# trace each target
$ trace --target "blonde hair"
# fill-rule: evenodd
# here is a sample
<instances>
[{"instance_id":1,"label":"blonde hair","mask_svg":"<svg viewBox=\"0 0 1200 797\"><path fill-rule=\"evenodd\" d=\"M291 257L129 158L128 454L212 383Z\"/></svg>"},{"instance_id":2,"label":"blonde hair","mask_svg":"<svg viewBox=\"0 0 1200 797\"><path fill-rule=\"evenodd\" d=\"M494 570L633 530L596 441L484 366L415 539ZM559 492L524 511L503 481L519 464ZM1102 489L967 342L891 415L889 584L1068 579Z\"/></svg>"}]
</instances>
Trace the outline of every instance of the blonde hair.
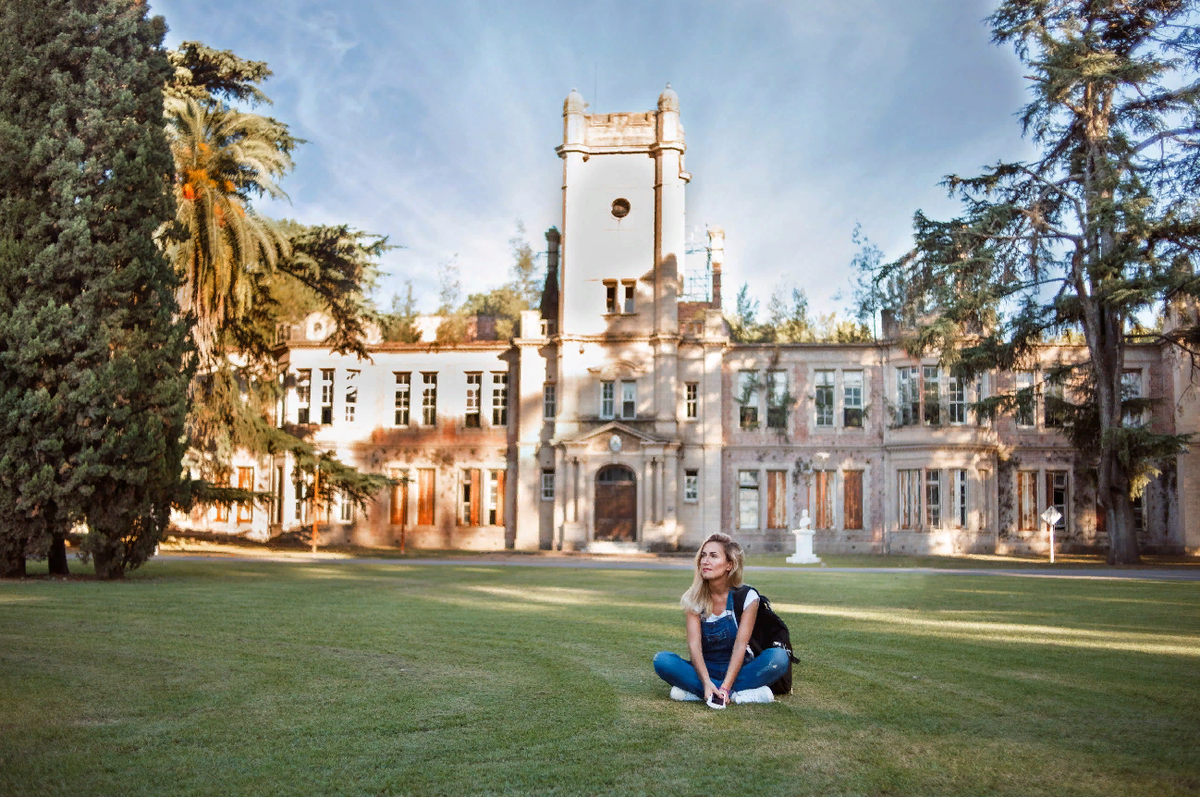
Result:
<instances>
[{"instance_id":1,"label":"blonde hair","mask_svg":"<svg viewBox=\"0 0 1200 797\"><path fill-rule=\"evenodd\" d=\"M722 545L726 558L735 565L728 575L729 588L735 588L743 584L744 556L742 546L729 535L722 533L712 533L702 544L696 554L693 581L691 586L680 599L680 603L684 610L704 616L711 613L712 593L708 583L701 575L700 564L704 546L711 542L716 542Z\"/></svg>"}]
</instances>

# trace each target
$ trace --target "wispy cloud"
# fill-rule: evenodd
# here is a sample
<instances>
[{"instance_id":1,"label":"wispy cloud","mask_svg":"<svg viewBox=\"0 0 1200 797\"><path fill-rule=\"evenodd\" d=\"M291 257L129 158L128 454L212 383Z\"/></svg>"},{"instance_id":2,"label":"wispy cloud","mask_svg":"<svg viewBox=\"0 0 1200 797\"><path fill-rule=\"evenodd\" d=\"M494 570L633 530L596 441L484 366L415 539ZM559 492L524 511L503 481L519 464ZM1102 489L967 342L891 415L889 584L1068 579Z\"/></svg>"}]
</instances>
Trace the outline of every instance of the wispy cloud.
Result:
<instances>
[{"instance_id":1,"label":"wispy cloud","mask_svg":"<svg viewBox=\"0 0 1200 797\"><path fill-rule=\"evenodd\" d=\"M275 73L266 90L277 101L270 111L310 142L297 155L297 169L284 184L292 203L267 210L309 222L346 223L387 236L402 248L385 255L384 297L412 278L426 308L436 303L437 264L455 253L474 290L506 280L514 221L523 218L538 249L541 229L560 222L561 165L552 149L561 139L561 102L570 88L578 88L597 111L650 109L666 80L679 91L689 148L688 224L702 240L705 224L722 224L727 232L729 291L745 280L764 302L772 286L785 281L806 288L815 310L834 309L834 294L847 283L855 221L891 255L904 251L914 209L949 214L953 208L937 183L947 171L971 172L986 163L1025 152L1012 115L1022 102L1022 82L1011 54L991 46L982 19L990 9L985 0L938 0L918 4L856 0L835 4L678 2L602 7L546 2L496 4L456 0L440 3L298 0L246 5L220 0L202 7L176 0L153 2L172 28L168 44L194 38L270 64Z\"/></svg>"}]
</instances>

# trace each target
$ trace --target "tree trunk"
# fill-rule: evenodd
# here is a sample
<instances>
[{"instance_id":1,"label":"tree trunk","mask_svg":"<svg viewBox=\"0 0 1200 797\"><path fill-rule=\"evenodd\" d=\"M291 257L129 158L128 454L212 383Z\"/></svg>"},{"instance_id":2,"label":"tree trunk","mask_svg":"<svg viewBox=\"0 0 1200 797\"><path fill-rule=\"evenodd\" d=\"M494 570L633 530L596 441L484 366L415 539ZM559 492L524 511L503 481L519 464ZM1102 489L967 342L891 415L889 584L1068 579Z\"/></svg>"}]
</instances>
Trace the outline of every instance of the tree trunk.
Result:
<instances>
[{"instance_id":1,"label":"tree trunk","mask_svg":"<svg viewBox=\"0 0 1200 797\"><path fill-rule=\"evenodd\" d=\"M112 551L105 550L95 552L92 557L97 578L105 580L116 580L123 579L124 575L123 560L113 555Z\"/></svg>"},{"instance_id":2,"label":"tree trunk","mask_svg":"<svg viewBox=\"0 0 1200 797\"><path fill-rule=\"evenodd\" d=\"M49 575L69 575L68 561L66 551L66 535L63 533L53 533L52 536L48 555Z\"/></svg>"},{"instance_id":3,"label":"tree trunk","mask_svg":"<svg viewBox=\"0 0 1200 797\"><path fill-rule=\"evenodd\" d=\"M1136 564L1140 562L1140 558L1134 519L1132 502L1126 490L1114 489L1109 496L1109 546L1108 563L1112 565L1125 564Z\"/></svg>"}]
</instances>

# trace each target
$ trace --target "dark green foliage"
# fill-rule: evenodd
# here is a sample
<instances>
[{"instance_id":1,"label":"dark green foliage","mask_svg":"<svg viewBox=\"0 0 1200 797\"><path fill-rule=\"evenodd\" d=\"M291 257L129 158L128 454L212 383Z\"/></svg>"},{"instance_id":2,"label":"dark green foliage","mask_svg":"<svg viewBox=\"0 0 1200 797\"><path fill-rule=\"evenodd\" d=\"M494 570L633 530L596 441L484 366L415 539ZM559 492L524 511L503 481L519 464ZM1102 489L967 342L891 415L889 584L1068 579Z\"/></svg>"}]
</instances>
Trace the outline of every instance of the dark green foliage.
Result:
<instances>
[{"instance_id":1,"label":"dark green foliage","mask_svg":"<svg viewBox=\"0 0 1200 797\"><path fill-rule=\"evenodd\" d=\"M79 520L89 525L83 552L92 556L100 577L117 578L144 562L165 529L171 504L187 491L180 465L190 359L186 323L178 318L173 272L155 242L155 232L174 215L167 187L172 164L162 125L162 85L172 71L160 43L166 28L160 18L146 19L144 5L99 0L12 1L0 6L0 204L5 267L0 272L0 533L6 554L20 548L38 554L47 537L59 539Z\"/></svg>"},{"instance_id":2,"label":"dark green foliage","mask_svg":"<svg viewBox=\"0 0 1200 797\"><path fill-rule=\"evenodd\" d=\"M1200 244L1200 45L1200 7L1195 0L1151 0L1147 2L1006 0L990 19L995 42L1012 44L1032 75L1032 98L1021 115L1024 129L1041 151L1033 163L998 163L977 177L948 176L946 186L963 201L963 216L947 222L915 214L916 248L904 258L877 270L875 285L904 286L891 309L922 322L910 349L938 349L957 374L969 376L984 369L1021 367L1035 360L1037 346L1048 339L1081 330L1090 358L1077 400L1094 405L1079 417L1080 440L1094 444L1101 504L1110 515L1110 562L1134 562L1138 557L1130 499L1160 462L1178 452L1183 438L1124 428L1121 383L1127 343L1166 342L1197 353L1194 305L1200 290L1194 271ZM1164 313L1166 304L1180 322L1162 333L1140 327L1138 313ZM985 409L1007 408L1020 397L997 397Z\"/></svg>"}]
</instances>

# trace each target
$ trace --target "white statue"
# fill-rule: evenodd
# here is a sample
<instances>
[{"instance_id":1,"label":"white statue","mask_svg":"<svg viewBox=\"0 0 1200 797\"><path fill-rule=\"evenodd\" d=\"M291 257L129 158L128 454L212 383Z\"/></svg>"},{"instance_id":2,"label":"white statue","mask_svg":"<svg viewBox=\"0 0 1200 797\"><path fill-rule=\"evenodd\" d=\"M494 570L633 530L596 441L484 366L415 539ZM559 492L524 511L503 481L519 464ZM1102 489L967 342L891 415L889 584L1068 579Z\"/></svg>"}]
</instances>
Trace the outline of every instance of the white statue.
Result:
<instances>
[{"instance_id":1,"label":"white statue","mask_svg":"<svg viewBox=\"0 0 1200 797\"><path fill-rule=\"evenodd\" d=\"M813 552L813 542L814 532L811 527L811 521L807 509L803 509L799 522L799 527L790 532L796 537L796 549L795 554L787 557L786 561L790 563L803 564L815 564L821 561Z\"/></svg>"}]
</instances>

